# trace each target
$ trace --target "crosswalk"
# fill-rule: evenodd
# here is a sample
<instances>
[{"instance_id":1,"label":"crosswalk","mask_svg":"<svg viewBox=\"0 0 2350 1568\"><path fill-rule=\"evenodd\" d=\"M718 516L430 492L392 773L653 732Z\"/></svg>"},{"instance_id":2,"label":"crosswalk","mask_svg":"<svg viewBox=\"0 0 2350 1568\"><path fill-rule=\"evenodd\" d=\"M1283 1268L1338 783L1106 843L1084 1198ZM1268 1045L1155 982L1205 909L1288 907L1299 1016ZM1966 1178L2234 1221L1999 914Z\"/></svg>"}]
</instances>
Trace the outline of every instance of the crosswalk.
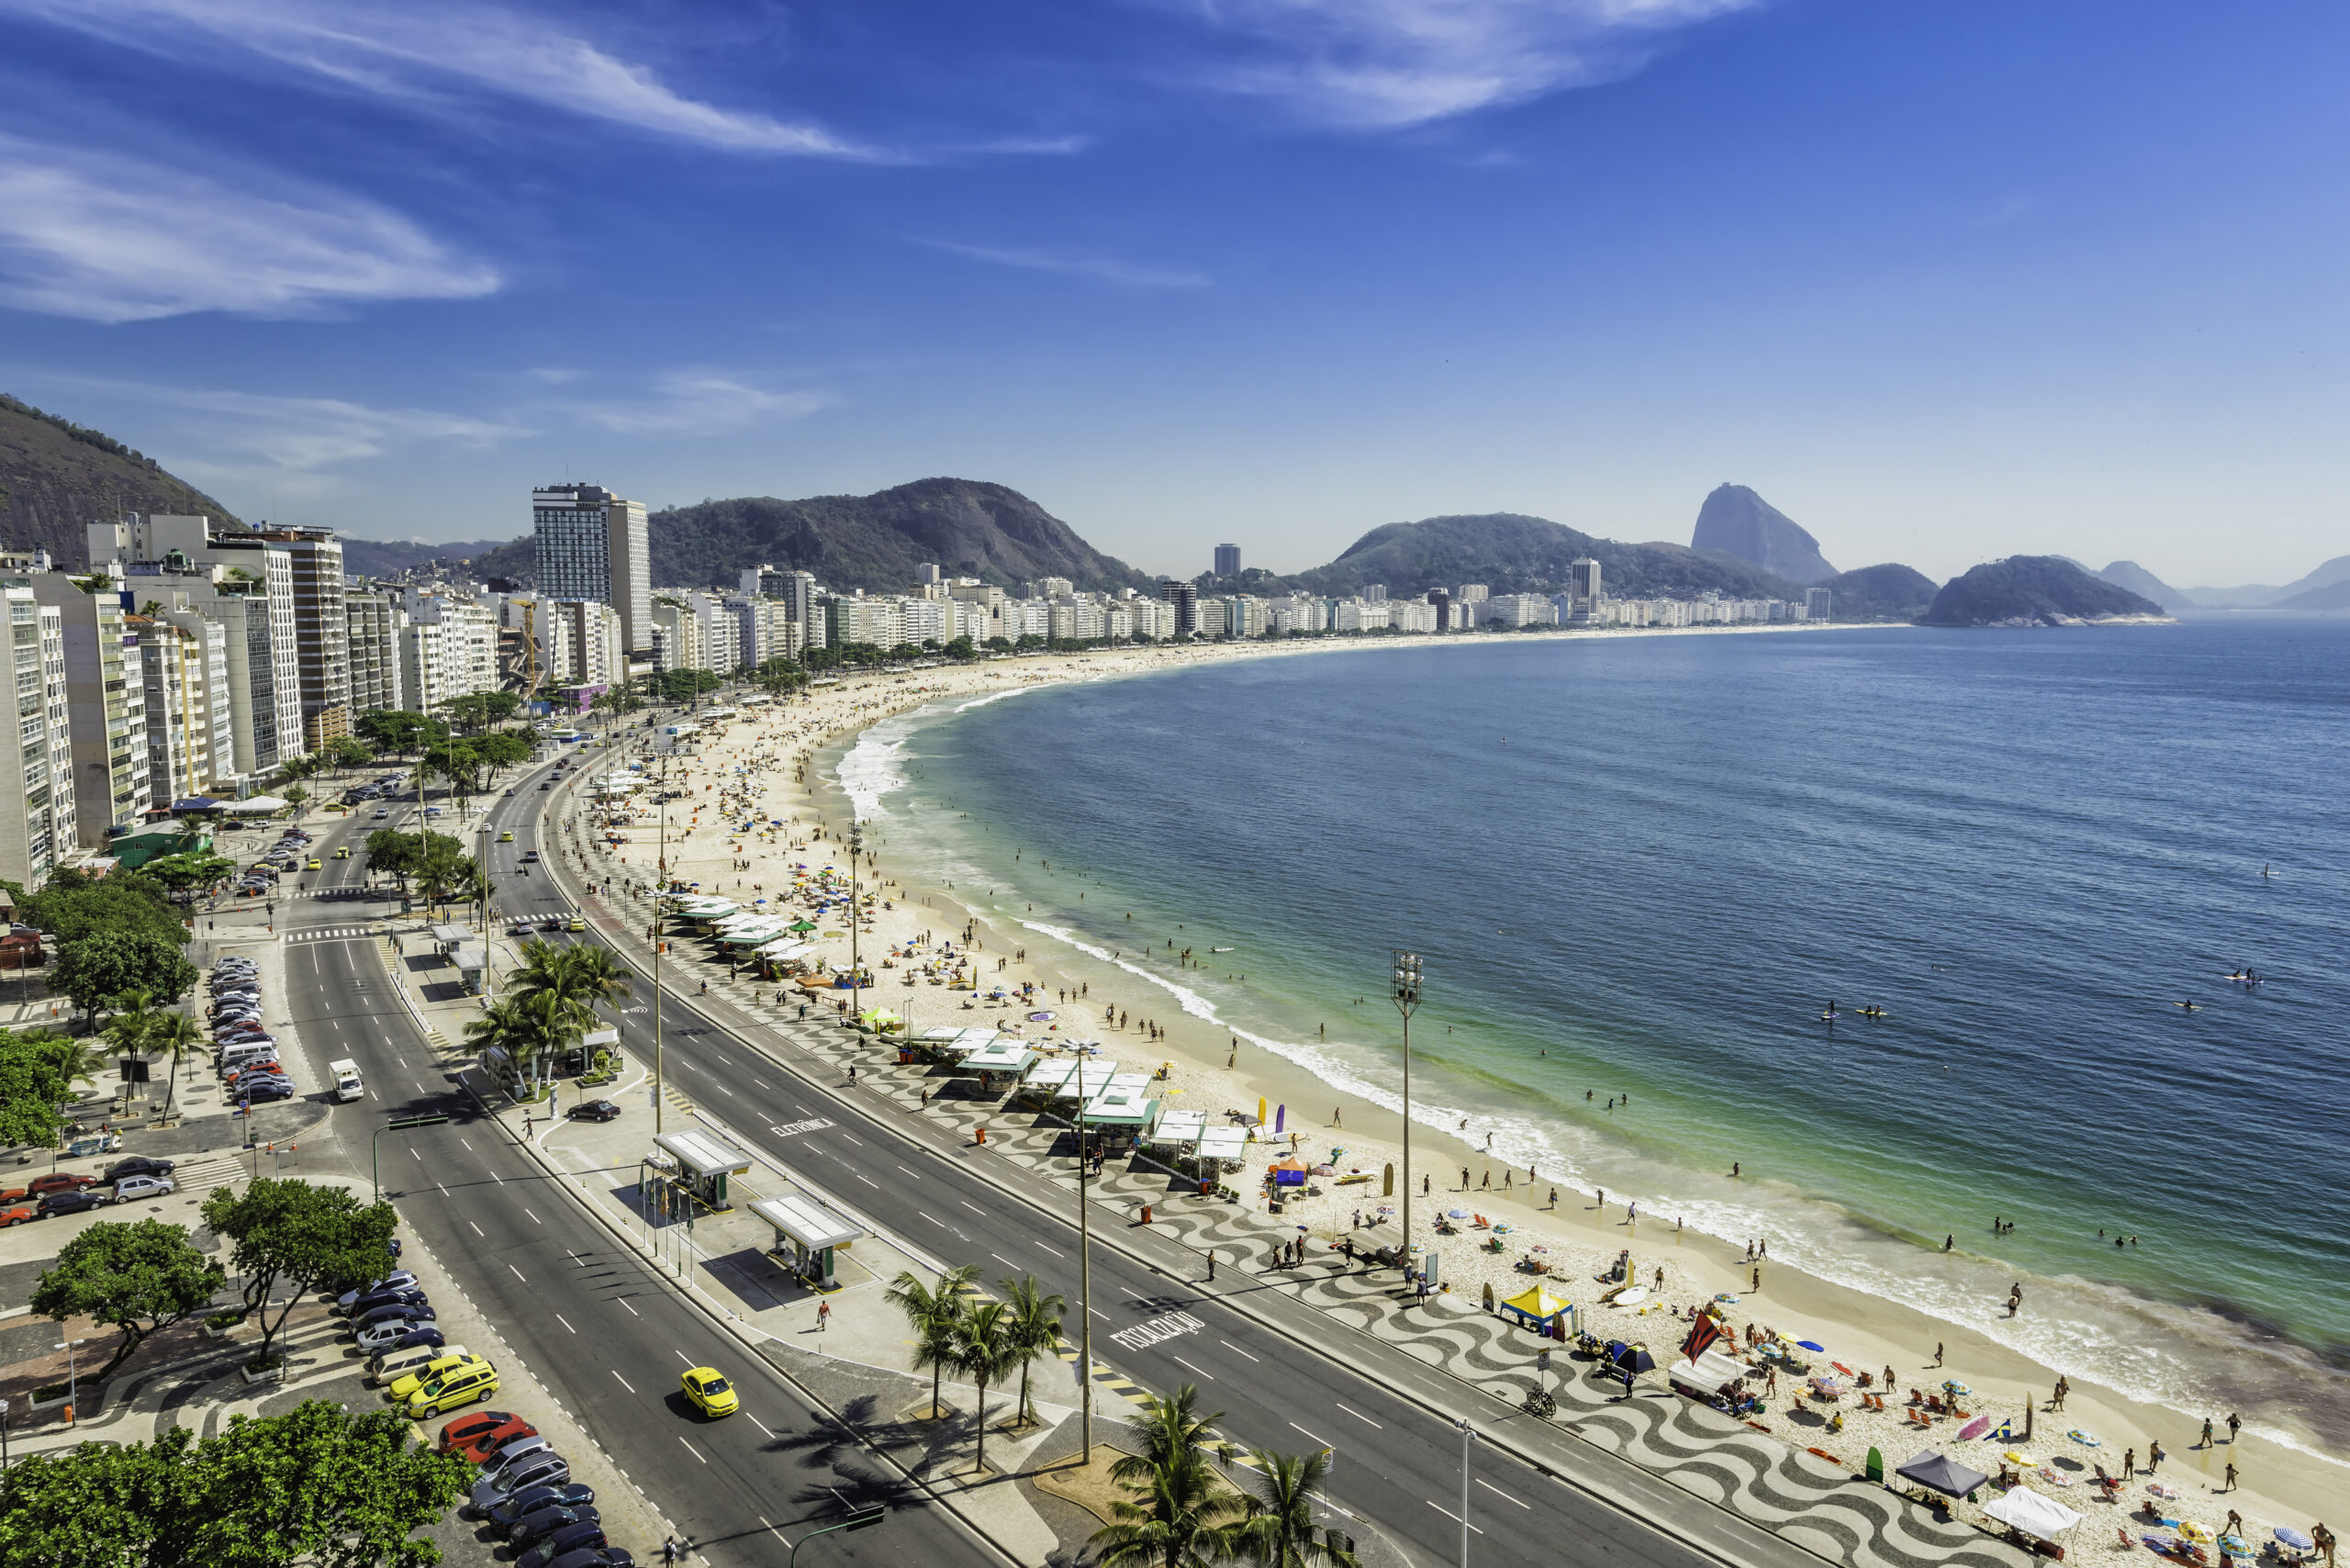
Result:
<instances>
[{"instance_id":1,"label":"crosswalk","mask_svg":"<svg viewBox=\"0 0 2350 1568\"><path fill-rule=\"evenodd\" d=\"M374 937L380 934L375 928L364 926L292 929L280 935L285 943L335 941Z\"/></svg>"},{"instance_id":2,"label":"crosswalk","mask_svg":"<svg viewBox=\"0 0 2350 1568\"><path fill-rule=\"evenodd\" d=\"M176 1163L172 1178L182 1192L194 1195L202 1195L212 1188L249 1178L252 1171L245 1162L231 1155L209 1155L199 1158L180 1159Z\"/></svg>"}]
</instances>

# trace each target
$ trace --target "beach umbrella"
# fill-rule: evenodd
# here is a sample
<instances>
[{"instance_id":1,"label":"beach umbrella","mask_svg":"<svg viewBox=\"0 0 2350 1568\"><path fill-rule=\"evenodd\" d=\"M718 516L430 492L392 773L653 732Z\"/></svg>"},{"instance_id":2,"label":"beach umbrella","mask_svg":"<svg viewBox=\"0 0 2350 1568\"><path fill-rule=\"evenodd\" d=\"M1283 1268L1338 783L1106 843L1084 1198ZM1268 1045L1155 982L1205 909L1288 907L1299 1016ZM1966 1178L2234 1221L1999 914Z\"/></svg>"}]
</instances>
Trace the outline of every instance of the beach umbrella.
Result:
<instances>
[{"instance_id":1,"label":"beach umbrella","mask_svg":"<svg viewBox=\"0 0 2350 1568\"><path fill-rule=\"evenodd\" d=\"M2180 1537L2199 1545L2212 1544L2216 1539L2213 1531L2210 1528L2196 1520L2182 1519L2176 1529Z\"/></svg>"},{"instance_id":2,"label":"beach umbrella","mask_svg":"<svg viewBox=\"0 0 2350 1568\"><path fill-rule=\"evenodd\" d=\"M2314 1543L2311 1537L2302 1531L2288 1527L2277 1527L2273 1531L2274 1537L2281 1543L2297 1551L2312 1551Z\"/></svg>"},{"instance_id":3,"label":"beach umbrella","mask_svg":"<svg viewBox=\"0 0 2350 1568\"><path fill-rule=\"evenodd\" d=\"M1825 1353L1825 1347L1818 1343L1807 1339L1796 1341L1798 1348L1817 1353Z\"/></svg>"},{"instance_id":4,"label":"beach umbrella","mask_svg":"<svg viewBox=\"0 0 2350 1568\"><path fill-rule=\"evenodd\" d=\"M2241 1536L2232 1533L2223 1533L2218 1539L2218 1544L2221 1551L2232 1556L2250 1556L2254 1550Z\"/></svg>"},{"instance_id":5,"label":"beach umbrella","mask_svg":"<svg viewBox=\"0 0 2350 1568\"><path fill-rule=\"evenodd\" d=\"M1447 1211L1448 1217L1459 1220L1465 1220L1472 1217L1470 1210L1457 1207Z\"/></svg>"},{"instance_id":6,"label":"beach umbrella","mask_svg":"<svg viewBox=\"0 0 2350 1568\"><path fill-rule=\"evenodd\" d=\"M1942 1385L1946 1392L1953 1394L1964 1395L1972 1392L1969 1386L1954 1380L1948 1380Z\"/></svg>"}]
</instances>

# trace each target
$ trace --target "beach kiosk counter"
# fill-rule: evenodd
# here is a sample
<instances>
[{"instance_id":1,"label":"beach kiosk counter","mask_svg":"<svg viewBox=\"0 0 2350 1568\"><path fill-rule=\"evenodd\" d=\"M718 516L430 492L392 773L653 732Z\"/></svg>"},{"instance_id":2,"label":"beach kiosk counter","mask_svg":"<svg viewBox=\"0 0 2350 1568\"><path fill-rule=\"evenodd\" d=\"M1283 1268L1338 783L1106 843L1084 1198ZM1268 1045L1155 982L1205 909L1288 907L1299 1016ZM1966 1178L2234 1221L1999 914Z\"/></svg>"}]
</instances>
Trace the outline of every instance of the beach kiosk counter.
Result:
<instances>
[{"instance_id":1,"label":"beach kiosk counter","mask_svg":"<svg viewBox=\"0 0 2350 1568\"><path fill-rule=\"evenodd\" d=\"M864 1233L802 1197L788 1195L756 1200L750 1206L751 1212L770 1225L778 1238L773 1252L779 1258L789 1256L793 1273L820 1290L836 1289L834 1249L847 1246Z\"/></svg>"},{"instance_id":2,"label":"beach kiosk counter","mask_svg":"<svg viewBox=\"0 0 2350 1568\"><path fill-rule=\"evenodd\" d=\"M655 1147L677 1161L681 1182L704 1206L713 1212L724 1212L732 1207L729 1193L730 1177L748 1173L753 1162L749 1156L705 1131L692 1130L655 1137Z\"/></svg>"}]
</instances>

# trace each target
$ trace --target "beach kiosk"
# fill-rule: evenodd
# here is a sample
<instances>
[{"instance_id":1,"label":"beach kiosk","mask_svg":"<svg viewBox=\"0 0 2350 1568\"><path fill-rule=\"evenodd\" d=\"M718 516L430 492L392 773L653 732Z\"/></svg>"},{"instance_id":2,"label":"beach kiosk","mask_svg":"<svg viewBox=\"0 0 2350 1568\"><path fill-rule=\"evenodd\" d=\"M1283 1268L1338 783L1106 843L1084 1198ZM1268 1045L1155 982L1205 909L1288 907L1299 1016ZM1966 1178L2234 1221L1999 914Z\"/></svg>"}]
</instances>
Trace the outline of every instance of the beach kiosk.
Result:
<instances>
[{"instance_id":1,"label":"beach kiosk","mask_svg":"<svg viewBox=\"0 0 2350 1568\"><path fill-rule=\"evenodd\" d=\"M1147 1079L1137 1082L1113 1081L1085 1104L1080 1117L1087 1126L1099 1129L1105 1146L1120 1153L1134 1147L1154 1116L1158 1103L1147 1096ZM1142 1075L1122 1075L1140 1080Z\"/></svg>"},{"instance_id":2,"label":"beach kiosk","mask_svg":"<svg viewBox=\"0 0 2350 1568\"><path fill-rule=\"evenodd\" d=\"M1221 1173L1225 1164L1236 1167L1245 1159L1249 1130L1239 1126L1206 1126L1199 1137L1196 1151L1203 1173Z\"/></svg>"},{"instance_id":3,"label":"beach kiosk","mask_svg":"<svg viewBox=\"0 0 2350 1568\"><path fill-rule=\"evenodd\" d=\"M1572 1304L1548 1291L1538 1283L1520 1294L1500 1301L1495 1307L1498 1316L1518 1326L1552 1338L1564 1338L1559 1320L1572 1309Z\"/></svg>"},{"instance_id":4,"label":"beach kiosk","mask_svg":"<svg viewBox=\"0 0 2350 1568\"><path fill-rule=\"evenodd\" d=\"M751 1157L708 1132L697 1129L655 1137L655 1147L677 1161L682 1183L711 1212L730 1210L729 1178L748 1172L752 1164Z\"/></svg>"},{"instance_id":5,"label":"beach kiosk","mask_svg":"<svg viewBox=\"0 0 2350 1568\"><path fill-rule=\"evenodd\" d=\"M430 930L437 953L444 957L453 957L462 948L476 942L477 938L471 929L462 924L443 924L433 925Z\"/></svg>"},{"instance_id":6,"label":"beach kiosk","mask_svg":"<svg viewBox=\"0 0 2350 1568\"><path fill-rule=\"evenodd\" d=\"M480 995L485 989L489 969L489 959L487 946L472 941L457 946L450 955L458 974L461 985L466 995Z\"/></svg>"},{"instance_id":7,"label":"beach kiosk","mask_svg":"<svg viewBox=\"0 0 2350 1568\"><path fill-rule=\"evenodd\" d=\"M990 1096L1005 1092L1019 1083L1038 1058L1037 1053L1024 1046L1018 1038L1002 1036L962 1057L957 1074L977 1077L981 1093Z\"/></svg>"},{"instance_id":8,"label":"beach kiosk","mask_svg":"<svg viewBox=\"0 0 2350 1568\"><path fill-rule=\"evenodd\" d=\"M862 1232L801 1196L789 1195L757 1200L751 1204L750 1211L771 1226L778 1239L771 1252L779 1259L787 1259L791 1272L819 1290L835 1290L834 1249L850 1245Z\"/></svg>"}]
</instances>

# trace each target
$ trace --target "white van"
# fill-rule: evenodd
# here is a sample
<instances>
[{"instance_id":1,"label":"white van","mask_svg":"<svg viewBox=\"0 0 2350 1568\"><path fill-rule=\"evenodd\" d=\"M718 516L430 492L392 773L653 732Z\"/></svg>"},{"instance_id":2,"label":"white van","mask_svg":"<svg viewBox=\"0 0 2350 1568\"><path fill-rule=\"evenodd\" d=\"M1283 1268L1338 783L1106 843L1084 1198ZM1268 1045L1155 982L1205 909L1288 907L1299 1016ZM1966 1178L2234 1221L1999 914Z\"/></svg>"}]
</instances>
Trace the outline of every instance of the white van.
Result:
<instances>
[{"instance_id":1,"label":"white van","mask_svg":"<svg viewBox=\"0 0 2350 1568\"><path fill-rule=\"evenodd\" d=\"M355 1101L363 1097L364 1092L363 1081L355 1061L346 1058L330 1063L329 1075L333 1081L336 1097L341 1102Z\"/></svg>"},{"instance_id":2,"label":"white van","mask_svg":"<svg viewBox=\"0 0 2350 1568\"><path fill-rule=\"evenodd\" d=\"M218 1058L218 1068L223 1071L254 1061L270 1059L277 1057L277 1047L274 1041L251 1041L233 1044L222 1048Z\"/></svg>"},{"instance_id":3,"label":"white van","mask_svg":"<svg viewBox=\"0 0 2350 1568\"><path fill-rule=\"evenodd\" d=\"M463 1346L452 1345L440 1348L421 1346L382 1353L371 1359L367 1365L366 1381L372 1385L386 1385L420 1369L434 1361L445 1357L464 1357L469 1353Z\"/></svg>"}]
</instances>

